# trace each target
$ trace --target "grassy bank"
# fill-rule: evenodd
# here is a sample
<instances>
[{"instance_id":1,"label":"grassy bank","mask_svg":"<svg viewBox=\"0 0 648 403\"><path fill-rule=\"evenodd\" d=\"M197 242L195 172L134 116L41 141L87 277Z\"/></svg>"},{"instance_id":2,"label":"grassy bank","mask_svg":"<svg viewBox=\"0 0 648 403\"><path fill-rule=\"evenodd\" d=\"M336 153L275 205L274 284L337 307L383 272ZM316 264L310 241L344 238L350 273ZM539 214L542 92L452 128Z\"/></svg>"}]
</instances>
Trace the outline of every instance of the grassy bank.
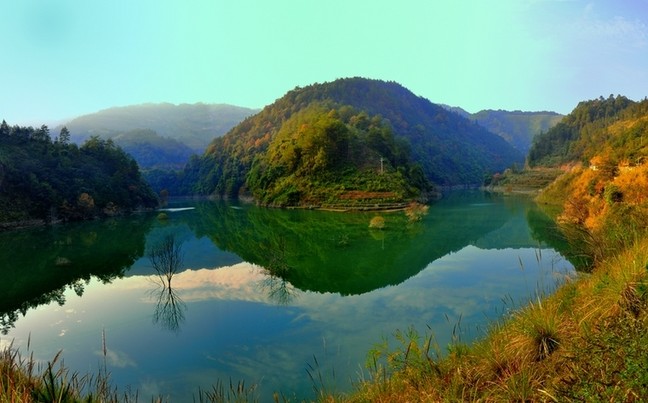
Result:
<instances>
[{"instance_id":1,"label":"grassy bank","mask_svg":"<svg viewBox=\"0 0 648 403\"><path fill-rule=\"evenodd\" d=\"M561 209L556 218L577 253L587 257L587 272L560 287L553 295L541 297L492 326L485 338L469 346L455 342L445 348L436 347L432 336L403 338L400 348L381 353L383 361L375 360L369 380L359 384L357 393L340 400L357 402L463 401L648 401L648 258L648 184L645 180L648 164L627 169L599 171L579 166L561 174L555 181L550 177L561 171L538 170L510 173L499 179L497 186L504 186L510 192L543 187L544 180L551 184L540 193L538 201Z\"/></svg>"},{"instance_id":2,"label":"grassy bank","mask_svg":"<svg viewBox=\"0 0 648 403\"><path fill-rule=\"evenodd\" d=\"M447 347L447 351L440 351L431 336L405 338L401 348L388 352L385 366L376 364L371 373L371 379L360 384L356 393L339 401L360 402L451 401L499 400L504 401L647 401L648 395L648 241L640 240L624 252L601 263L594 272L564 285L553 295L539 299L511 315L504 321L493 325L486 338L470 346L456 342Z\"/></svg>"}]
</instances>

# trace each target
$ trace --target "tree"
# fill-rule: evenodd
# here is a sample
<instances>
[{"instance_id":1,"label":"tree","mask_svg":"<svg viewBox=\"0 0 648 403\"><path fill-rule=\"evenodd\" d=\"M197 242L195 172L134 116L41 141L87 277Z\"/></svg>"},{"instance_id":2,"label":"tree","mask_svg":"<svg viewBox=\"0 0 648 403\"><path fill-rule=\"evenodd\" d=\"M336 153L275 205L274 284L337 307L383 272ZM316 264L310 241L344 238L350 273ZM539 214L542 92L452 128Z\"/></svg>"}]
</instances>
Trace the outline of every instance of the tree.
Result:
<instances>
[{"instance_id":1,"label":"tree","mask_svg":"<svg viewBox=\"0 0 648 403\"><path fill-rule=\"evenodd\" d=\"M35 130L32 135L35 140L39 140L44 142L48 142L51 141L50 137L50 133L49 129L47 125L42 125L39 129Z\"/></svg>"},{"instance_id":2,"label":"tree","mask_svg":"<svg viewBox=\"0 0 648 403\"><path fill-rule=\"evenodd\" d=\"M58 142L64 145L68 145L70 142L70 133L66 126L63 126L60 131L58 138Z\"/></svg>"},{"instance_id":3,"label":"tree","mask_svg":"<svg viewBox=\"0 0 648 403\"><path fill-rule=\"evenodd\" d=\"M0 125L0 137L5 137L10 135L12 131L4 119Z\"/></svg>"},{"instance_id":4,"label":"tree","mask_svg":"<svg viewBox=\"0 0 648 403\"><path fill-rule=\"evenodd\" d=\"M181 267L183 263L183 257L181 249L182 243L176 240L173 235L167 235L164 239L151 249L147 255L152 266L160 278L163 287L171 289L171 282L173 275L175 275Z\"/></svg>"}]
</instances>

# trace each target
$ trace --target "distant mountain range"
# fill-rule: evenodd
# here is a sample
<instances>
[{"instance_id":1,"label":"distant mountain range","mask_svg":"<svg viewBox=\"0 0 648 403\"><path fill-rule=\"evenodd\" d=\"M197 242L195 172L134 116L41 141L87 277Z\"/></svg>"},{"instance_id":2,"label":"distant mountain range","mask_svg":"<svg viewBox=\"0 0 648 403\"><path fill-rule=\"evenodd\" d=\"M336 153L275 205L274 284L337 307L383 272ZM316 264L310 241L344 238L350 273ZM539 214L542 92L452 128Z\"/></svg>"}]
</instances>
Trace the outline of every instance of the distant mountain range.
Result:
<instances>
[{"instance_id":1,"label":"distant mountain range","mask_svg":"<svg viewBox=\"0 0 648 403\"><path fill-rule=\"evenodd\" d=\"M160 167L167 168L181 168L192 154L202 154L209 143L216 137L221 136L245 118L257 112L253 109L224 104L183 104L157 103L109 108L98 112L78 117L64 124L70 132L72 141L81 144L92 136L98 136L104 139L111 139L134 157L141 167L146 168ZM63 125L55 129L57 133Z\"/></svg>"},{"instance_id":2,"label":"distant mountain range","mask_svg":"<svg viewBox=\"0 0 648 403\"><path fill-rule=\"evenodd\" d=\"M517 111L493 110L483 110L476 113L470 113L459 107L455 107L446 105L441 106L464 117L476 122L490 131L500 136L524 154L527 154L533 142L533 138L537 135L545 132L560 122L564 116L556 112L544 111L535 112Z\"/></svg>"},{"instance_id":3,"label":"distant mountain range","mask_svg":"<svg viewBox=\"0 0 648 403\"><path fill-rule=\"evenodd\" d=\"M487 144L493 139L470 120L505 140L517 150L501 149L516 155L515 160L522 161L531 146L533 137L548 130L564 117L556 112L534 112L485 110L472 114L459 107L434 104L412 94L398 84L355 78L307 87L309 91L301 97L314 97L313 101L331 101L341 105L350 105L371 115L379 115L387 119L397 135L401 134L412 146L413 159L421 164L427 177L436 183L448 184L478 181L483 172L503 169L501 156L492 153L490 146L464 147L466 139L472 136L483 137ZM226 134L245 119L256 114L255 119L266 119L269 112L224 104L187 104L153 103L111 108L76 118L66 123L73 142L81 144L92 136L111 139L133 157L143 169L182 169L194 154L202 155L213 140ZM286 119L305 105L303 99L299 99L290 114L283 113ZM285 99L266 108L274 108L289 101ZM296 91L306 89L296 89L285 96L295 96ZM217 142L211 147L210 152L221 145ZM319 94L312 94L314 88L322 89ZM268 122L276 129L279 121ZM58 133L63 124L52 131ZM235 132L242 133L238 127ZM457 152L448 152L451 148Z\"/></svg>"}]
</instances>

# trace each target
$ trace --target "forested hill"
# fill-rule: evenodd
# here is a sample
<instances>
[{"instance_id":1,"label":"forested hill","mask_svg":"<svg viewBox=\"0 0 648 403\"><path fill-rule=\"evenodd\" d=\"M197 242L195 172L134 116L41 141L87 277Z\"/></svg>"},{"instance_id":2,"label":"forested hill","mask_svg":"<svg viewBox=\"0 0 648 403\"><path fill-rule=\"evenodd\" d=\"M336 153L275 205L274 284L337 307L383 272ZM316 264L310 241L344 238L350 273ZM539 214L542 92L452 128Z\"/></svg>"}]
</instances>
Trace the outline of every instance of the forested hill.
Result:
<instances>
[{"instance_id":1,"label":"forested hill","mask_svg":"<svg viewBox=\"0 0 648 403\"><path fill-rule=\"evenodd\" d=\"M93 137L80 147L70 142L69 133L65 128L53 140L46 125L36 129L29 127L9 126L4 120L0 126L0 225L33 220L49 221L53 219L80 220L102 215L112 215L142 207L155 207L158 199L140 176L139 168L133 159L111 141Z\"/></svg>"},{"instance_id":2,"label":"forested hill","mask_svg":"<svg viewBox=\"0 0 648 403\"><path fill-rule=\"evenodd\" d=\"M554 112L547 111L531 112L524 111L488 110L482 110L476 113L470 113L458 107L452 107L444 105L445 108L465 117L475 121L490 131L502 137L523 154L527 154L536 135L547 131L558 123L564 116Z\"/></svg>"},{"instance_id":3,"label":"forested hill","mask_svg":"<svg viewBox=\"0 0 648 403\"><path fill-rule=\"evenodd\" d=\"M409 159L420 167L425 178L439 185L455 185L482 182L485 174L503 170L515 162L523 162L523 155L501 138L480 126L414 94L397 83L359 78L351 78L294 89L256 115L245 120L223 137L215 139L202 157L191 162L184 173L185 189L197 193L237 195L240 190L254 190L261 185L257 180L266 180L269 174L265 169L267 162L283 160L288 164L302 164L305 153L317 154L316 150L325 150L321 144L334 142L333 148L341 145L335 137L339 132L333 129L319 133L318 144L302 144L303 131L332 124L345 131L339 123L345 126L349 133L354 133L365 139L368 147L374 155L364 161L355 160L356 166L367 165L372 157L375 168L381 157L386 159L391 167L397 170L400 162ZM334 111L329 117L335 122L316 116Z\"/></svg>"},{"instance_id":4,"label":"forested hill","mask_svg":"<svg viewBox=\"0 0 648 403\"><path fill-rule=\"evenodd\" d=\"M580 162L589 165L595 156L611 161L615 164L622 163L631 165L648 155L648 99L637 103L623 96L610 96L606 99L602 97L592 100L582 102L558 124L548 131L536 137L528 157L530 166L558 166L562 164Z\"/></svg>"},{"instance_id":5,"label":"forested hill","mask_svg":"<svg viewBox=\"0 0 648 403\"><path fill-rule=\"evenodd\" d=\"M216 137L221 136L243 120L258 111L252 109L224 104L184 104L176 105L168 103L152 104L145 104L110 108L98 112L78 117L65 124L70 132L72 141L79 144L92 136L98 136L105 139L112 138L137 129L146 129L154 131L160 136L176 140L185 145L197 153L202 153L208 144Z\"/></svg>"},{"instance_id":6,"label":"forested hill","mask_svg":"<svg viewBox=\"0 0 648 403\"><path fill-rule=\"evenodd\" d=\"M527 154L532 144L534 136L547 131L561 121L563 115L553 112L534 112L514 111L492 110L483 110L471 115L472 119L492 132L499 135L524 154Z\"/></svg>"}]
</instances>

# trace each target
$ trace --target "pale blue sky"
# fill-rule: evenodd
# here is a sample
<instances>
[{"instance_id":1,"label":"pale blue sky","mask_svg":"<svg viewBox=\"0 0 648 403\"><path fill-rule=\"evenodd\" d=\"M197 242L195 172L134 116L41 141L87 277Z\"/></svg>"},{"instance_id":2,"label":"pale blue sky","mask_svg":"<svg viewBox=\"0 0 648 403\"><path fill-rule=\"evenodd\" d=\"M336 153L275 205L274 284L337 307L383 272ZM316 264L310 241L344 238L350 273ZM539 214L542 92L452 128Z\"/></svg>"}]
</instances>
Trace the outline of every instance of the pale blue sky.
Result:
<instances>
[{"instance_id":1,"label":"pale blue sky","mask_svg":"<svg viewBox=\"0 0 648 403\"><path fill-rule=\"evenodd\" d=\"M2 19L0 26L0 118L11 124L37 124L57 121L110 107L149 102L195 103L227 103L255 108L265 106L297 86L354 76L396 81L433 102L460 106L472 112L485 109L553 110L564 113L571 111L579 101L619 93L638 101L648 95L648 0L400 0L396 1L334 0L321 1L295 0L0 0Z\"/></svg>"}]
</instances>

